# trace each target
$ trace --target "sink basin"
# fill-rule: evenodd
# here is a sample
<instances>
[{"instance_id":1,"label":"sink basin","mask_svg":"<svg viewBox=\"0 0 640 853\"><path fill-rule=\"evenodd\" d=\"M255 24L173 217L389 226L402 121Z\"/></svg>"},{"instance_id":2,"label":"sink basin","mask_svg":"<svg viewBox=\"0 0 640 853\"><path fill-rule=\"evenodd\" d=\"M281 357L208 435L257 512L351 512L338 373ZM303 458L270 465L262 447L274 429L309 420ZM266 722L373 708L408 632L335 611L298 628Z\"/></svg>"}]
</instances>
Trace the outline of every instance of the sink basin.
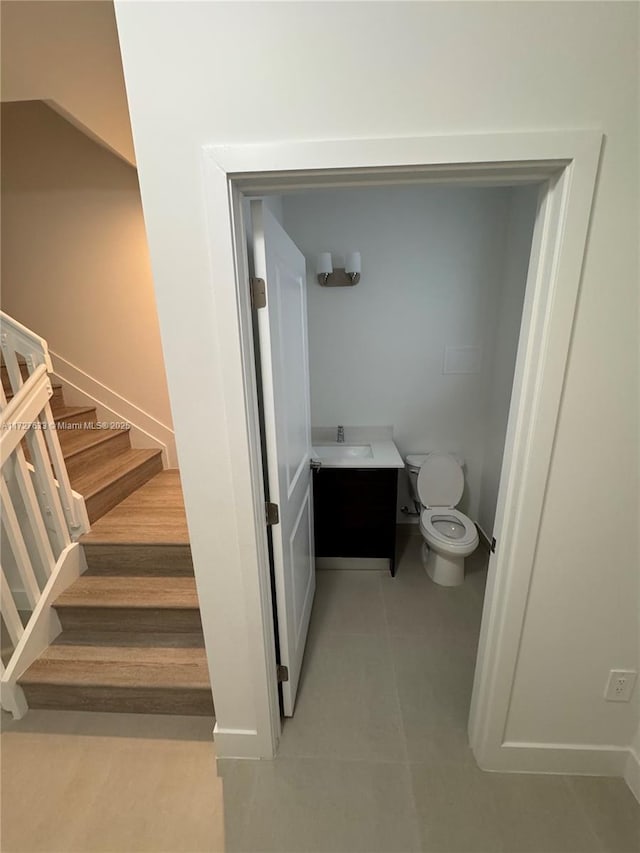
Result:
<instances>
[{"instance_id":1,"label":"sink basin","mask_svg":"<svg viewBox=\"0 0 640 853\"><path fill-rule=\"evenodd\" d=\"M323 445L314 445L313 450L314 455L320 459L332 460L343 459L356 459L373 458L373 452L370 444L362 445L354 445L338 443Z\"/></svg>"}]
</instances>

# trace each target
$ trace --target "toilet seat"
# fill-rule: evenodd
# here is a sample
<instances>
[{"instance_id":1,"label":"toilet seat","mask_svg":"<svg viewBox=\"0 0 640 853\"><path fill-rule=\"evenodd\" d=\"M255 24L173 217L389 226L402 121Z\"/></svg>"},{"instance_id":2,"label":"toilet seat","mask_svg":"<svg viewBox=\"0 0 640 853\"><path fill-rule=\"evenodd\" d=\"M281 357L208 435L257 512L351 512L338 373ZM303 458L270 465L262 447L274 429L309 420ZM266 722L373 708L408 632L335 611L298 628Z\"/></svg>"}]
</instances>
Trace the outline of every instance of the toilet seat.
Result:
<instances>
[{"instance_id":1,"label":"toilet seat","mask_svg":"<svg viewBox=\"0 0 640 853\"><path fill-rule=\"evenodd\" d=\"M438 507L455 507L461 499L464 491L464 476L461 466L454 457L448 454L432 453L427 456L420 468L417 481L417 488L418 496L422 505L427 508Z\"/></svg>"},{"instance_id":2,"label":"toilet seat","mask_svg":"<svg viewBox=\"0 0 640 853\"><path fill-rule=\"evenodd\" d=\"M473 521L463 513L451 507L431 507L423 510L420 520L420 530L429 545L436 548L441 547L448 553L462 555L467 555L477 548L479 539L476 527Z\"/></svg>"}]
</instances>

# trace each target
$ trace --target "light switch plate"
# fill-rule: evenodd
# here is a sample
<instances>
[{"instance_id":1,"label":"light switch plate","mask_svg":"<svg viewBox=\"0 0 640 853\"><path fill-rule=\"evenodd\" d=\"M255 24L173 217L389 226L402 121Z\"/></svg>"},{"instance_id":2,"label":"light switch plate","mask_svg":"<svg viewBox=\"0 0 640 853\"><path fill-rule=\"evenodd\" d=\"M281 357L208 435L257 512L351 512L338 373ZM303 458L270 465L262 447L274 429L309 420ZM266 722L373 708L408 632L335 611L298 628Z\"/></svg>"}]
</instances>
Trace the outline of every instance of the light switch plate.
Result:
<instances>
[{"instance_id":1,"label":"light switch plate","mask_svg":"<svg viewBox=\"0 0 640 853\"><path fill-rule=\"evenodd\" d=\"M453 347L449 346L445 346L443 366L443 374L475 374L480 373L482 361L482 351L480 347L470 346Z\"/></svg>"}]
</instances>

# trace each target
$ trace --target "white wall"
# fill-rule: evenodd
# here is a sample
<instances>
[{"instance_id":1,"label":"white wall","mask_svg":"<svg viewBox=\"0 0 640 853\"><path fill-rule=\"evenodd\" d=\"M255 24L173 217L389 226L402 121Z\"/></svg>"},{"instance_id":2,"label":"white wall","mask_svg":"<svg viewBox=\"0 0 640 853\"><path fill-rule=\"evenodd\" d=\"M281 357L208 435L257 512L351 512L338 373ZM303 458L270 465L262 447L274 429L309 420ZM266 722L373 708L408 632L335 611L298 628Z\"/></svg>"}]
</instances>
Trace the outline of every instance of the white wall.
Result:
<instances>
[{"instance_id":1,"label":"white wall","mask_svg":"<svg viewBox=\"0 0 640 853\"><path fill-rule=\"evenodd\" d=\"M1 23L2 101L49 100L54 108L128 162L134 163L133 146L113 4L110 0L23 0L1 4Z\"/></svg>"},{"instance_id":2,"label":"white wall","mask_svg":"<svg viewBox=\"0 0 640 853\"><path fill-rule=\"evenodd\" d=\"M316 426L349 425L394 425L394 438L402 455L432 450L455 451L466 461L466 490L460 508L474 519L478 515L487 413L482 356L474 373L449 375L443 372L445 346L478 348L486 361L491 361L493 342L493 318L498 311L510 190L419 186L320 191L283 196L284 227L307 258L312 423ZM319 286L315 272L315 258L320 251L332 251L336 266L349 250L361 251L363 267L361 282L355 287L327 288ZM410 503L405 473L400 474L399 506ZM517 337L519 316L513 319Z\"/></svg>"},{"instance_id":3,"label":"white wall","mask_svg":"<svg viewBox=\"0 0 640 853\"><path fill-rule=\"evenodd\" d=\"M637 275L638 95L637 88L638 6L630 3L152 3L115 2L142 187L194 555L214 685L222 685L215 703L224 726L250 731L258 724L253 698L256 687L247 644L259 641L246 612L241 539L227 497L237 484L228 463L229 437L221 425L227 399L239 406L238 389L223 386L211 286L200 147L205 144L597 127L606 135L565 384L509 718L509 737L533 743L629 744L636 727L634 707L602 702L602 690L609 667L637 666L638 536L619 533L636 529L638 514L638 300ZM211 421L210 446L202 450L200 419ZM319 59L312 45L327 45L329 60Z\"/></svg>"},{"instance_id":4,"label":"white wall","mask_svg":"<svg viewBox=\"0 0 640 853\"><path fill-rule=\"evenodd\" d=\"M41 102L2 104L2 309L46 339L52 351L116 393L171 430L172 426L150 264L136 170L85 136Z\"/></svg>"},{"instance_id":5,"label":"white wall","mask_svg":"<svg viewBox=\"0 0 640 853\"><path fill-rule=\"evenodd\" d=\"M625 779L638 801L640 802L640 724L631 743L631 749L628 757L625 775Z\"/></svg>"},{"instance_id":6,"label":"white wall","mask_svg":"<svg viewBox=\"0 0 640 853\"><path fill-rule=\"evenodd\" d=\"M492 538L499 484L520 329L520 325L537 204L538 188L525 186L511 189L506 216L507 220L503 266L499 287L493 307L492 322L487 331L493 347L487 353L485 365L483 394L486 405L483 427L483 458L477 520L486 536Z\"/></svg>"}]
</instances>

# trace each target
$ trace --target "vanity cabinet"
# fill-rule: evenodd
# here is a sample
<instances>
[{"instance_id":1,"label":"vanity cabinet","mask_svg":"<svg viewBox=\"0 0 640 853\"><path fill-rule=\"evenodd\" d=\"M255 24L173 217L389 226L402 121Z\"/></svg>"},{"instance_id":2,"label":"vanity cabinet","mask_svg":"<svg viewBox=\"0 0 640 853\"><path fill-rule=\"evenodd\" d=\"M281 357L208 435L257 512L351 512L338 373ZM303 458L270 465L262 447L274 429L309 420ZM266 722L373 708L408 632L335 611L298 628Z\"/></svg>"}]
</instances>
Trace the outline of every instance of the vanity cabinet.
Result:
<instances>
[{"instance_id":1,"label":"vanity cabinet","mask_svg":"<svg viewBox=\"0 0 640 853\"><path fill-rule=\"evenodd\" d=\"M371 558L389 558L391 575L395 575L396 547L396 515L398 470L394 468L321 468L313 473L315 545L316 557Z\"/></svg>"}]
</instances>

